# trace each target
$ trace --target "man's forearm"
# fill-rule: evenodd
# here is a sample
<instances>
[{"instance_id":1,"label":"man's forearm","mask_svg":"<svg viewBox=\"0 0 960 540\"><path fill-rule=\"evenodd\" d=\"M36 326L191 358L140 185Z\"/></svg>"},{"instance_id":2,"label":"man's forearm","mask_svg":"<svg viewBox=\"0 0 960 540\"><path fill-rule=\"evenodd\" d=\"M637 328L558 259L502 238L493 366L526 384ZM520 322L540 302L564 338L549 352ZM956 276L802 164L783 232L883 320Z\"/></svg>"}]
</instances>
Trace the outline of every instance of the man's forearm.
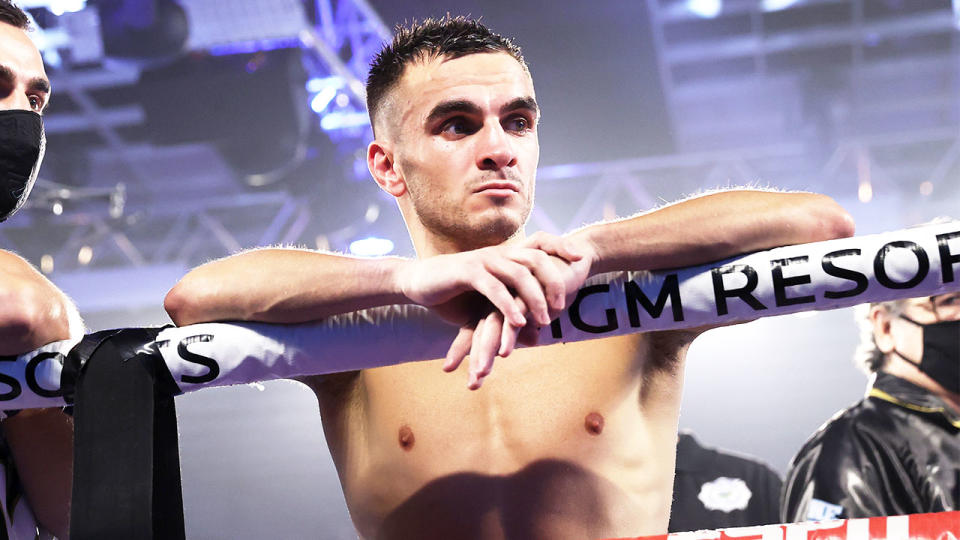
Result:
<instances>
[{"instance_id":1,"label":"man's forearm","mask_svg":"<svg viewBox=\"0 0 960 540\"><path fill-rule=\"evenodd\" d=\"M432 308L443 318L458 325L468 322L477 308L469 301L463 302L463 293L477 292L504 314L514 326L523 327L527 321L514 292L540 325L550 324L549 309L561 309L565 291L561 276L546 253L530 247L503 245L416 259L388 258L366 259L299 250L271 249L249 251L204 265L190 272L166 295L165 306L173 321L179 325L218 321L253 321L275 323L294 323L316 321L333 315L386 305L417 304Z\"/></svg>"},{"instance_id":2,"label":"man's forearm","mask_svg":"<svg viewBox=\"0 0 960 540\"><path fill-rule=\"evenodd\" d=\"M266 249L249 251L195 268L169 292L164 304L175 324L237 320L295 324L382 305L415 303L436 307L467 291L477 290L520 326L526 324L506 290L518 291L528 307L536 304L539 317L548 321L543 293L563 298L542 283L529 283L535 276L542 281L544 262L530 257L531 252L511 253L507 247L494 247L451 255L442 255L414 261L398 258L365 259L293 249ZM825 196L801 193L790 194L758 191L730 191L694 198L633 218L587 227L569 236L573 242L584 241L592 250L590 274L616 270L658 269L693 265L775 246L836 238L853 234L852 221L842 208Z\"/></svg>"},{"instance_id":3,"label":"man's forearm","mask_svg":"<svg viewBox=\"0 0 960 540\"><path fill-rule=\"evenodd\" d=\"M845 210L827 196L809 193L789 193L749 190L737 190L714 193L690 199L631 218L586 227L572 234L592 244L597 254L590 274L621 270L648 270L681 267L719 260L734 255L785 245L818 241L851 236L854 232L853 220Z\"/></svg>"},{"instance_id":4,"label":"man's forearm","mask_svg":"<svg viewBox=\"0 0 960 540\"><path fill-rule=\"evenodd\" d=\"M295 323L320 319L328 316L386 304L404 303L405 299L398 288L395 273L404 260L397 258L364 259L293 249L263 249L245 252L203 265L191 271L169 292L164 304L173 321L179 326L201 322L232 320L251 320L276 323Z\"/></svg>"}]
</instances>

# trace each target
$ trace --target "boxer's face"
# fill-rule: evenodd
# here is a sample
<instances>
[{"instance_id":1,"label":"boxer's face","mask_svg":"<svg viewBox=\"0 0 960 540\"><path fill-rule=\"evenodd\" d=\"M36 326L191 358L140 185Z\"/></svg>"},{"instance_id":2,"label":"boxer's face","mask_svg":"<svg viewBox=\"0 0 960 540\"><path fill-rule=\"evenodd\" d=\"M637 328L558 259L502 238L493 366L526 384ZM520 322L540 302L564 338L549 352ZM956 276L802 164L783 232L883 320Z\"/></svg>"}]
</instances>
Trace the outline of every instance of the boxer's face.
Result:
<instances>
[{"instance_id":1,"label":"boxer's face","mask_svg":"<svg viewBox=\"0 0 960 540\"><path fill-rule=\"evenodd\" d=\"M41 113L49 100L50 87L39 51L24 31L9 24L0 23L0 110L30 110Z\"/></svg>"},{"instance_id":2,"label":"boxer's face","mask_svg":"<svg viewBox=\"0 0 960 540\"><path fill-rule=\"evenodd\" d=\"M407 223L413 228L420 226L436 235L476 246L501 243L520 231L531 210L539 151L536 126L539 113L530 76L514 58L504 53L479 53L456 58L435 58L409 65L392 97L390 125L387 129L398 181L402 183L401 203L411 207L419 223Z\"/></svg>"}]
</instances>

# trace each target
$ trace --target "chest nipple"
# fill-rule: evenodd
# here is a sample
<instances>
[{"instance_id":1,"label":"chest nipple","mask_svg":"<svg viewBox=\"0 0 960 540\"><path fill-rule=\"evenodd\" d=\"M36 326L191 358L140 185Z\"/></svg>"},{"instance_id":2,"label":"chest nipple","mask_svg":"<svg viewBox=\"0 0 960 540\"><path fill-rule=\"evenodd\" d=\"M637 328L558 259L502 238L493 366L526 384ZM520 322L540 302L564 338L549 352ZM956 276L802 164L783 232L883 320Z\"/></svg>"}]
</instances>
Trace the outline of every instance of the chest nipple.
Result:
<instances>
[{"instance_id":1,"label":"chest nipple","mask_svg":"<svg viewBox=\"0 0 960 540\"><path fill-rule=\"evenodd\" d=\"M415 443L415 437L411 428L407 425L403 425L399 428L398 435L398 442L400 447L405 451L411 451Z\"/></svg>"},{"instance_id":2,"label":"chest nipple","mask_svg":"<svg viewBox=\"0 0 960 540\"><path fill-rule=\"evenodd\" d=\"M602 415L596 412L591 412L584 418L584 426L587 432L592 435L598 435L602 433L604 426L604 419Z\"/></svg>"}]
</instances>

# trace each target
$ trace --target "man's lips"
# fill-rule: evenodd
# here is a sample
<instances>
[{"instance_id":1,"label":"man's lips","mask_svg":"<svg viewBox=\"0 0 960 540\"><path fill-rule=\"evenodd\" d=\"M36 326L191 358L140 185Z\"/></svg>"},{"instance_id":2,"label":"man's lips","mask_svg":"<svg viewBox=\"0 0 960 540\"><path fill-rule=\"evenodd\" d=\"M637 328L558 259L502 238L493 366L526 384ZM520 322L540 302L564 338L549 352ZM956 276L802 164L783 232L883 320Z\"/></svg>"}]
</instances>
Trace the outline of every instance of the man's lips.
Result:
<instances>
[{"instance_id":1,"label":"man's lips","mask_svg":"<svg viewBox=\"0 0 960 540\"><path fill-rule=\"evenodd\" d=\"M474 189L474 193L477 193L489 191L501 191L506 192L506 191L518 193L520 192L520 185L514 182L504 181L489 181L481 184Z\"/></svg>"}]
</instances>

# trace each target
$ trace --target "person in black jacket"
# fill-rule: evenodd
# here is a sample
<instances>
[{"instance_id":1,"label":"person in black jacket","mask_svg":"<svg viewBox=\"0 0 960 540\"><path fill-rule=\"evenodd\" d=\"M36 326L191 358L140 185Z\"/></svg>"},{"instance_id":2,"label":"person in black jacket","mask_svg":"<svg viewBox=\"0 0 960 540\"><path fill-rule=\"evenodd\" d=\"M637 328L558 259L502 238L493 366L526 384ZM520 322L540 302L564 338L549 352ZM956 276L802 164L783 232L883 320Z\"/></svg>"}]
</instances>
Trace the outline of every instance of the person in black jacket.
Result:
<instances>
[{"instance_id":1,"label":"person in black jacket","mask_svg":"<svg viewBox=\"0 0 960 540\"><path fill-rule=\"evenodd\" d=\"M681 431L679 435L672 507L668 532L678 532L771 524L780 522L778 504L782 481L775 471L765 464L749 456L739 455L723 450L702 446L691 433Z\"/></svg>"},{"instance_id":2,"label":"person in black jacket","mask_svg":"<svg viewBox=\"0 0 960 540\"><path fill-rule=\"evenodd\" d=\"M863 365L873 375L873 381L864 399L834 416L806 443L792 461L781 502L781 518L784 522L880 516L956 510L960 507L960 291L937 296L871 304L864 319L864 338L858 352Z\"/></svg>"}]
</instances>

